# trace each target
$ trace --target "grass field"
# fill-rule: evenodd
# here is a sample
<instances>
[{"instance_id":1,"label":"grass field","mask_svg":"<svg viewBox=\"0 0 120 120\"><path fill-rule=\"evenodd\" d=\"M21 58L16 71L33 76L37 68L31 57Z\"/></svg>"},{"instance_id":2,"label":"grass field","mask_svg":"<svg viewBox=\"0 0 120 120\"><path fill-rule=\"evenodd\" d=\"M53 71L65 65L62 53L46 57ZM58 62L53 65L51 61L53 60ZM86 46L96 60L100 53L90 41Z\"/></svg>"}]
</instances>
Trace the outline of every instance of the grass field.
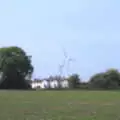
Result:
<instances>
[{"instance_id":1,"label":"grass field","mask_svg":"<svg viewBox=\"0 0 120 120\"><path fill-rule=\"evenodd\" d=\"M120 120L120 92L102 91L0 91L0 120Z\"/></svg>"}]
</instances>

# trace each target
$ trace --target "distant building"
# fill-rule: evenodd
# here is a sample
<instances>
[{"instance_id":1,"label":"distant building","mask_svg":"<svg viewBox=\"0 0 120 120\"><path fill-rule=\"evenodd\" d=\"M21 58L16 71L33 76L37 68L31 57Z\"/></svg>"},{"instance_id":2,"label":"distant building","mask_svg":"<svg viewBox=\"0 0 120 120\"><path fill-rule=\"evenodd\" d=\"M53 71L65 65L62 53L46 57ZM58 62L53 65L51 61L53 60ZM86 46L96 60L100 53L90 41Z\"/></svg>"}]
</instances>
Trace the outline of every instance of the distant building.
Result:
<instances>
[{"instance_id":1,"label":"distant building","mask_svg":"<svg viewBox=\"0 0 120 120\"><path fill-rule=\"evenodd\" d=\"M58 88L59 86L59 84L57 80L51 80L50 83L50 88Z\"/></svg>"},{"instance_id":2,"label":"distant building","mask_svg":"<svg viewBox=\"0 0 120 120\"><path fill-rule=\"evenodd\" d=\"M32 89L41 88L41 81L37 82L39 81L32 81L32 84L31 82Z\"/></svg>"},{"instance_id":3,"label":"distant building","mask_svg":"<svg viewBox=\"0 0 120 120\"><path fill-rule=\"evenodd\" d=\"M61 81L61 87L64 88L69 88L69 81L66 79L62 80Z\"/></svg>"},{"instance_id":4,"label":"distant building","mask_svg":"<svg viewBox=\"0 0 120 120\"><path fill-rule=\"evenodd\" d=\"M69 84L68 80L64 79L65 80L60 80L60 84L58 80L47 80L43 79L45 80L37 80L32 82L31 85L33 89L38 89L36 88L45 89L51 88L52 89L59 88L59 84L61 88L69 88Z\"/></svg>"}]
</instances>

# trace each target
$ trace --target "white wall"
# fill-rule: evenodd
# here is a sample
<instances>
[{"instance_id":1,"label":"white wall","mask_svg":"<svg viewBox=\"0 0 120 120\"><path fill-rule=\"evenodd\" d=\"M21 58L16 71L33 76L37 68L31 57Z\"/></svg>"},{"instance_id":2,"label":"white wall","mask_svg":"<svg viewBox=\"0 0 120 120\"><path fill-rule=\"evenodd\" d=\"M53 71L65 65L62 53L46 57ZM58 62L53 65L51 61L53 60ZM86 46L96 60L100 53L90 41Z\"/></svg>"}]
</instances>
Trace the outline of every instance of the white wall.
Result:
<instances>
[{"instance_id":1,"label":"white wall","mask_svg":"<svg viewBox=\"0 0 120 120\"><path fill-rule=\"evenodd\" d=\"M58 81L56 80L52 80L54 81L50 81L50 88L58 88L59 86Z\"/></svg>"},{"instance_id":2,"label":"white wall","mask_svg":"<svg viewBox=\"0 0 120 120\"><path fill-rule=\"evenodd\" d=\"M43 80L42 83L41 88L44 89L49 88L49 82L45 80Z\"/></svg>"},{"instance_id":3,"label":"white wall","mask_svg":"<svg viewBox=\"0 0 120 120\"><path fill-rule=\"evenodd\" d=\"M49 81L44 80L40 82L33 82L32 84L32 88L36 88L40 87L41 89L45 89L49 88L50 85L50 88L58 88L59 86L59 84L57 80ZM69 84L68 80L64 80L60 82L62 88L69 88Z\"/></svg>"},{"instance_id":4,"label":"white wall","mask_svg":"<svg viewBox=\"0 0 120 120\"><path fill-rule=\"evenodd\" d=\"M68 80L64 80L62 81L61 82L61 87L64 88L69 88L69 84Z\"/></svg>"},{"instance_id":5,"label":"white wall","mask_svg":"<svg viewBox=\"0 0 120 120\"><path fill-rule=\"evenodd\" d=\"M31 85L33 89L37 87L37 83L32 83Z\"/></svg>"},{"instance_id":6,"label":"white wall","mask_svg":"<svg viewBox=\"0 0 120 120\"><path fill-rule=\"evenodd\" d=\"M40 87L41 89L42 83L38 82L33 82L31 85L33 89Z\"/></svg>"}]
</instances>

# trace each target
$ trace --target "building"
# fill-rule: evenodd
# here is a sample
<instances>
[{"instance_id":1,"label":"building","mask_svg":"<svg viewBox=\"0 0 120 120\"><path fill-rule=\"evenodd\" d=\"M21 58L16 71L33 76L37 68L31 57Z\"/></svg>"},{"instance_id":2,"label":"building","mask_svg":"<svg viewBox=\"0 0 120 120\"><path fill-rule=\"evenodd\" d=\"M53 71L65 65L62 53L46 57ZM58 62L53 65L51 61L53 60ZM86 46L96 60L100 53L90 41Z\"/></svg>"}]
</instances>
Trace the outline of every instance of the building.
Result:
<instances>
[{"instance_id":1,"label":"building","mask_svg":"<svg viewBox=\"0 0 120 120\"><path fill-rule=\"evenodd\" d=\"M61 88L69 88L69 84L68 80L64 79L65 80L61 80Z\"/></svg>"},{"instance_id":2,"label":"building","mask_svg":"<svg viewBox=\"0 0 120 120\"><path fill-rule=\"evenodd\" d=\"M32 88L35 89L39 88L42 89L46 89L51 88L52 89L59 88L59 84L60 86L60 88L69 88L69 84L68 80L64 79L65 80L60 80L60 84L58 80L47 80L43 79L45 80L36 80L31 83Z\"/></svg>"}]
</instances>

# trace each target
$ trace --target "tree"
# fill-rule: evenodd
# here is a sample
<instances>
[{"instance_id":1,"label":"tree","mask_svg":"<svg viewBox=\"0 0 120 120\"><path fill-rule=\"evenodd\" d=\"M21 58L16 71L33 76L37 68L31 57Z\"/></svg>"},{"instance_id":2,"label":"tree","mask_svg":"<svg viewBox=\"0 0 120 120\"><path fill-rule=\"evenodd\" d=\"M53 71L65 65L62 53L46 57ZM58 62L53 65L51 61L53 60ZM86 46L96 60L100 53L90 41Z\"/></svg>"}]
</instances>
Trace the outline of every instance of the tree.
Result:
<instances>
[{"instance_id":1,"label":"tree","mask_svg":"<svg viewBox=\"0 0 120 120\"><path fill-rule=\"evenodd\" d=\"M1 73L0 88L3 89L26 89L30 87L29 83L27 82L26 78L30 78L33 72L33 67L31 63L31 56L27 56L25 52L25 51L20 48L15 46L10 46L12 47L8 47L0 48L0 75Z\"/></svg>"},{"instance_id":2,"label":"tree","mask_svg":"<svg viewBox=\"0 0 120 120\"><path fill-rule=\"evenodd\" d=\"M104 73L98 73L94 75L90 78L89 85L90 88L105 88L105 84L106 80L105 81Z\"/></svg>"},{"instance_id":3,"label":"tree","mask_svg":"<svg viewBox=\"0 0 120 120\"><path fill-rule=\"evenodd\" d=\"M109 69L105 72L104 76L106 80L106 88L109 89L116 89L120 88L120 72L119 74L118 70L114 69Z\"/></svg>"},{"instance_id":4,"label":"tree","mask_svg":"<svg viewBox=\"0 0 120 120\"><path fill-rule=\"evenodd\" d=\"M80 79L78 74L74 74L72 75L68 78L68 79L70 87L71 88L78 88L80 83Z\"/></svg>"},{"instance_id":5,"label":"tree","mask_svg":"<svg viewBox=\"0 0 120 120\"><path fill-rule=\"evenodd\" d=\"M116 89L120 88L120 72L119 74L118 70L114 69L109 69L105 72L96 74L93 76L91 78L89 82L89 86L92 88L96 88L109 89Z\"/></svg>"}]
</instances>

